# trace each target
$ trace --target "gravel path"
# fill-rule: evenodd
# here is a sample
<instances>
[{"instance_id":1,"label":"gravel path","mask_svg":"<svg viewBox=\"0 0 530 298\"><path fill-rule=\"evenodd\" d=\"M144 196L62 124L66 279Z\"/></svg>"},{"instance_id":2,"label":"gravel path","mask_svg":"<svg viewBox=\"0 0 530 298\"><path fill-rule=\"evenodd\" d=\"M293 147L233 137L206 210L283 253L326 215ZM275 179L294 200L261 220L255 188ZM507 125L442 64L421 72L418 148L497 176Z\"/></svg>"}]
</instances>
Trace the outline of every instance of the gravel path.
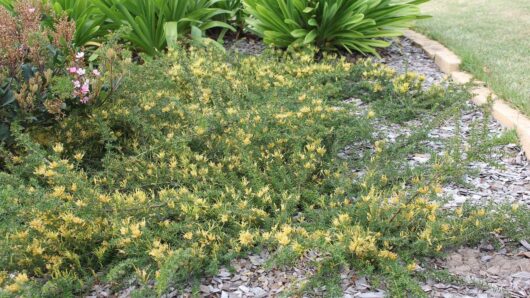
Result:
<instances>
[{"instance_id":1,"label":"gravel path","mask_svg":"<svg viewBox=\"0 0 530 298\"><path fill-rule=\"evenodd\" d=\"M462 248L452 253L444 260L433 260L438 268L443 268L468 283L439 283L429 280L423 285L423 289L432 297L530 297L530 245L526 243L511 251L506 246L496 251L490 244L476 249ZM444 186L444 191L451 199L445 208L454 208L467 202L480 205L490 202L501 203L514 203L530 205L530 164L521 148L516 143L495 147L489 162L473 162L468 168L479 175L465 175L464 180L466 185L448 184ZM385 51L381 61L393 67L399 72L412 71L424 74L428 84L441 83L445 76L425 53L408 39L402 39L400 44L391 47ZM463 113L459 130L454 120L448 121L430 132L430 137L437 141L426 144L438 153L443 150L443 141L454 136L459 131L467 145L471 147L470 135L473 125L484 120L485 116L481 109L470 103ZM400 135L411 133L418 124L418 120L402 125L388 125L384 128L387 140L392 141ZM487 123L488 132L492 136L499 136L506 131L501 125L490 118ZM419 154L410 157L411 163L423 163L432 157L428 155Z\"/></svg>"},{"instance_id":2,"label":"gravel path","mask_svg":"<svg viewBox=\"0 0 530 298\"><path fill-rule=\"evenodd\" d=\"M530 206L530 164L521 148L516 143L496 147L489 163L483 162L476 162L470 165L469 169L478 172L478 175L470 175L465 177L466 186L450 184L444 187L445 193L453 197L453 201L449 203L447 207L455 207L466 202L478 204L483 204L491 200L498 203L504 202L525 204ZM381 61L393 67L399 72L412 71L424 74L427 82L431 84L442 82L445 76L431 59L425 54L421 48L414 46L410 40L404 38L399 45L395 45L386 50ZM482 110L470 103L467 109L463 113L459 132L466 142L469 141L472 126L482 121L484 117ZM430 136L436 141L427 145L439 152L443 150L443 140L453 137L458 130L455 121L451 120L430 132ZM386 137L391 140L402 134L409 134L420 123L416 120L404 125L392 125L385 128ZM505 130L501 125L492 119L488 119L488 129L491 136L500 136ZM430 156L413 156L412 160L418 162L426 161ZM468 146L474 146L474 144L467 143Z\"/></svg>"}]
</instances>

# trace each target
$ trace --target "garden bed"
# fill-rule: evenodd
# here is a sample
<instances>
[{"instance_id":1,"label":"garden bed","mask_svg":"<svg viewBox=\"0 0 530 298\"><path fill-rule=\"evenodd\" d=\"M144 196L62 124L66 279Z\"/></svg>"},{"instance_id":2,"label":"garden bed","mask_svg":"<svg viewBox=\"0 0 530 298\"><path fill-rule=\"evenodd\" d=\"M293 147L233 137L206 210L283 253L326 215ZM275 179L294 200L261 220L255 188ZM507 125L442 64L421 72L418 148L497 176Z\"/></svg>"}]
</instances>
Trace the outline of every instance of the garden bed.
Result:
<instances>
[{"instance_id":1,"label":"garden bed","mask_svg":"<svg viewBox=\"0 0 530 298\"><path fill-rule=\"evenodd\" d=\"M246 0L246 12L239 0L209 1L66 1L0 0L1 27L0 148L0 297L70 297L77 296L166 297L193 296L238 297L242 296L415 297L443 295L453 292L482 294L496 291L457 277L465 274L491 282L498 276L497 287L514 295L527 292L526 273L507 270L498 263L526 262L530 229L527 161L519 151L516 135L492 122L487 106L479 108L469 104L469 90L446 79L422 51L403 38L374 58L366 59L421 16L417 0L409 2L372 1L327 5L261 0ZM478 247L480 253L473 252L460 247ZM246 31L260 35L268 46ZM237 35L226 32L237 27Z\"/></svg>"}]
</instances>

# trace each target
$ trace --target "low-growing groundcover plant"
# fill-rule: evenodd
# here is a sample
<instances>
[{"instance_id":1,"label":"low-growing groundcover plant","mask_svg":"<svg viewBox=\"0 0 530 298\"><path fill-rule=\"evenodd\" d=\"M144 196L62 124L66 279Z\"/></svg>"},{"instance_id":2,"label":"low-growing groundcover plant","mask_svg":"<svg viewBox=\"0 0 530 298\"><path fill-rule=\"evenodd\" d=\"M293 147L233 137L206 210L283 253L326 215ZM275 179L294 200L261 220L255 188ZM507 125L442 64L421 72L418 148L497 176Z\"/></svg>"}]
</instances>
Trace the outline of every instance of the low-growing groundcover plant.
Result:
<instances>
[{"instance_id":1,"label":"low-growing groundcover plant","mask_svg":"<svg viewBox=\"0 0 530 298\"><path fill-rule=\"evenodd\" d=\"M424 114L434 111L423 102L437 103L436 116L430 125L442 121L462 108L462 97L468 94L460 89L436 87L425 92L412 75L400 77L381 66L366 62L353 64L328 54L315 63L313 51L272 53L257 57L228 54L212 46L205 48L176 49L168 55L141 65L130 65L129 74L112 100L86 115L70 114L57 125L37 131L23 131L15 124L12 129L16 139L16 149L0 151L6 158L6 166L0 175L0 296L60 297L81 295L95 282L109 282L123 288L133 278L138 287L137 297L159 296L172 287L180 287L216 270L231 259L251 251L266 249L274 253L277 265L292 264L310 250L321 252L323 259L317 266L314 286L326 283L329 296L339 296L336 280L338 268L353 266L364 272L381 275L392 296L423 295L413 278L422 257L441 254L446 247L484 239L492 231L528 235L528 219L525 226L524 208L482 209L468 206L452 211L442 209L441 185L465 159L458 160L449 152L434 161L433 166L414 169L407 166L406 158L427 136L424 130L395 144L385 144L374 125L374 112L356 116L357 108L340 100L354 96L371 97L423 108ZM341 159L337 156L349 144L358 158ZM352 176L351 167L365 170L365 176Z\"/></svg>"},{"instance_id":2,"label":"low-growing groundcover plant","mask_svg":"<svg viewBox=\"0 0 530 298\"><path fill-rule=\"evenodd\" d=\"M251 30L263 38L266 43L281 47L286 47L298 44L312 44L323 50L330 50L343 49L351 52L355 52L376 54L376 48L386 47L390 44L382 38L401 36L404 30L410 27L414 20L423 18L418 5L429 0L400 1L388 0L250 0L243 0L247 11L251 17L247 19Z\"/></svg>"}]
</instances>

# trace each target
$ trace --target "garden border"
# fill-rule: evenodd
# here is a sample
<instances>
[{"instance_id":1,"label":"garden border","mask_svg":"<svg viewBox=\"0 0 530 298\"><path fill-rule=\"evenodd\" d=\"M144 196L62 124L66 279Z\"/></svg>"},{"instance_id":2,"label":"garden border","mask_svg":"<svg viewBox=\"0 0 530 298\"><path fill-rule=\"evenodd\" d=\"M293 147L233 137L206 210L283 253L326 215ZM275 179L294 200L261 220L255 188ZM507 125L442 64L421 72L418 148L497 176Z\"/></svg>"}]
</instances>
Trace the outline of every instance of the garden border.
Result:
<instances>
[{"instance_id":1,"label":"garden border","mask_svg":"<svg viewBox=\"0 0 530 298\"><path fill-rule=\"evenodd\" d=\"M497 97L493 91L486 86L484 82L475 80L471 74L460 70L461 59L454 53L438 42L430 39L424 35L412 30L407 30L404 35L425 50L429 57L434 59L434 61L442 71L450 76L454 82L460 84L475 83L471 91L473 95L472 102L479 106L487 103L491 97L493 101L492 108L492 116L502 125L511 129L515 129L519 137L521 145L528 159L530 159L530 120L520 112L514 109L503 100Z\"/></svg>"}]
</instances>

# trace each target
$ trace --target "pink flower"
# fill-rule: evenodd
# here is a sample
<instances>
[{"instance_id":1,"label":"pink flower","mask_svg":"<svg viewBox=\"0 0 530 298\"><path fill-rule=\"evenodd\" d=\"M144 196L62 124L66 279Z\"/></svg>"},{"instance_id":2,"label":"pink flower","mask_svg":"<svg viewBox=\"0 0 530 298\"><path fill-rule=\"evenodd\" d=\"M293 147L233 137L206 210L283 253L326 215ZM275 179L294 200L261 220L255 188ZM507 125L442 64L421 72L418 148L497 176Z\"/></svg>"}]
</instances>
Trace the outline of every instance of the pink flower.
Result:
<instances>
[{"instance_id":1,"label":"pink flower","mask_svg":"<svg viewBox=\"0 0 530 298\"><path fill-rule=\"evenodd\" d=\"M85 75L86 71L84 70L86 69L80 68L78 70L77 68L77 73L80 77L81 76Z\"/></svg>"},{"instance_id":2,"label":"pink flower","mask_svg":"<svg viewBox=\"0 0 530 298\"><path fill-rule=\"evenodd\" d=\"M87 80L83 85L81 88L81 93L85 95L86 94L89 92L89 81Z\"/></svg>"},{"instance_id":3,"label":"pink flower","mask_svg":"<svg viewBox=\"0 0 530 298\"><path fill-rule=\"evenodd\" d=\"M85 53L83 52L78 52L75 57L77 58L75 59L82 59L85 55Z\"/></svg>"},{"instance_id":4,"label":"pink flower","mask_svg":"<svg viewBox=\"0 0 530 298\"><path fill-rule=\"evenodd\" d=\"M29 7L28 12L32 14L33 13L37 10L34 8L30 8Z\"/></svg>"},{"instance_id":5,"label":"pink flower","mask_svg":"<svg viewBox=\"0 0 530 298\"><path fill-rule=\"evenodd\" d=\"M74 83L73 84L75 88L80 88L81 86L81 85L80 81L76 80L72 82Z\"/></svg>"},{"instance_id":6,"label":"pink flower","mask_svg":"<svg viewBox=\"0 0 530 298\"><path fill-rule=\"evenodd\" d=\"M95 75L97 77L99 77L101 75L99 71L96 69L95 68L92 72L94 76Z\"/></svg>"},{"instance_id":7,"label":"pink flower","mask_svg":"<svg viewBox=\"0 0 530 298\"><path fill-rule=\"evenodd\" d=\"M70 67L69 69L69 73L73 74L77 72L77 68L75 67Z\"/></svg>"},{"instance_id":8,"label":"pink flower","mask_svg":"<svg viewBox=\"0 0 530 298\"><path fill-rule=\"evenodd\" d=\"M80 101L83 105L84 104L88 103L89 99L89 97L85 97L87 96L83 97Z\"/></svg>"}]
</instances>

